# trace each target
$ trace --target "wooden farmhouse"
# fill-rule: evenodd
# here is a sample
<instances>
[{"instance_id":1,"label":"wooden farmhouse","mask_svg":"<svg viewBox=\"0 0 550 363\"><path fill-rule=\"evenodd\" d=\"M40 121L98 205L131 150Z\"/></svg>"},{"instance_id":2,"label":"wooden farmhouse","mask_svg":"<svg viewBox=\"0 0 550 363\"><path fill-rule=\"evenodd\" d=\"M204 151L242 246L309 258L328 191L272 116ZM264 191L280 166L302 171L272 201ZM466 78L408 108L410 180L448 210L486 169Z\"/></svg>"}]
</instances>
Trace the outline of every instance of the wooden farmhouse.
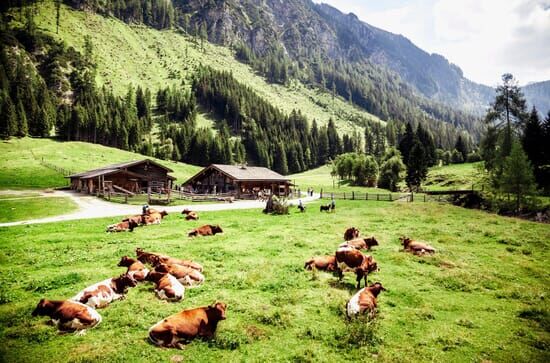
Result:
<instances>
[{"instance_id":1,"label":"wooden farmhouse","mask_svg":"<svg viewBox=\"0 0 550 363\"><path fill-rule=\"evenodd\" d=\"M231 194L239 198L257 197L260 193L282 196L288 196L290 192L291 180L265 167L259 167L232 165L212 164L202 170L184 183L182 186L185 191L197 194Z\"/></svg>"},{"instance_id":2,"label":"wooden farmhouse","mask_svg":"<svg viewBox=\"0 0 550 363\"><path fill-rule=\"evenodd\" d=\"M169 175L173 170L146 158L145 160L133 161L110 165L97 169L95 169L67 176L70 180L70 187L74 190L91 194L104 194L107 192L137 193L150 191L157 192L167 189L170 189L175 178Z\"/></svg>"}]
</instances>

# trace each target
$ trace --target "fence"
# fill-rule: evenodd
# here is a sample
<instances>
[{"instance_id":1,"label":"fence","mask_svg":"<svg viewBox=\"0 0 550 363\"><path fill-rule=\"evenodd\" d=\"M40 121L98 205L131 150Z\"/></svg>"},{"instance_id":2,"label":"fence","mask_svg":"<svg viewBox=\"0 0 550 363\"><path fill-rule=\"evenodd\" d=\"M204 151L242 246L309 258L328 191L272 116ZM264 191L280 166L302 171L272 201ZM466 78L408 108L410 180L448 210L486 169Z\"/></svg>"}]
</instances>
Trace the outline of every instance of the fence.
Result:
<instances>
[{"instance_id":1,"label":"fence","mask_svg":"<svg viewBox=\"0 0 550 363\"><path fill-rule=\"evenodd\" d=\"M385 201L390 202L397 201L414 202L412 201L431 202L447 202L449 196L460 194L468 194L476 191L471 190L443 191L419 193L382 193L354 192L356 191L348 192L328 192L321 190L320 193L320 199L351 200Z\"/></svg>"}]
</instances>

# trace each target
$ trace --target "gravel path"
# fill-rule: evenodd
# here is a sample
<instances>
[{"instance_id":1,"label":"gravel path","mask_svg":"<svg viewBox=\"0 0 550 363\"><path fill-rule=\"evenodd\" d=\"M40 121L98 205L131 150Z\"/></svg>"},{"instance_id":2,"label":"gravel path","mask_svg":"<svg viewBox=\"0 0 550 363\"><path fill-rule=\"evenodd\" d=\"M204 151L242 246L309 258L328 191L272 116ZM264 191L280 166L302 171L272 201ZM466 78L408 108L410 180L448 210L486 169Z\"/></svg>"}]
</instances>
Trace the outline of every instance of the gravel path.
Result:
<instances>
[{"instance_id":1,"label":"gravel path","mask_svg":"<svg viewBox=\"0 0 550 363\"><path fill-rule=\"evenodd\" d=\"M95 197L82 194L71 191L56 191L48 193L41 193L39 197L67 197L74 201L79 207L77 211L62 215L38 219L20 221L4 223L0 223L0 227L5 227L30 224L49 223L54 222L85 219L135 215L141 213L141 206L115 203L108 202ZM265 202L253 201L236 201L232 203L204 204L200 205L191 203L188 205L184 205L160 207L153 207L155 208L165 210L169 213L179 213L186 208L196 211L215 211L239 209L263 209L265 206ZM301 198L303 203L311 202L319 197L319 196Z\"/></svg>"}]
</instances>

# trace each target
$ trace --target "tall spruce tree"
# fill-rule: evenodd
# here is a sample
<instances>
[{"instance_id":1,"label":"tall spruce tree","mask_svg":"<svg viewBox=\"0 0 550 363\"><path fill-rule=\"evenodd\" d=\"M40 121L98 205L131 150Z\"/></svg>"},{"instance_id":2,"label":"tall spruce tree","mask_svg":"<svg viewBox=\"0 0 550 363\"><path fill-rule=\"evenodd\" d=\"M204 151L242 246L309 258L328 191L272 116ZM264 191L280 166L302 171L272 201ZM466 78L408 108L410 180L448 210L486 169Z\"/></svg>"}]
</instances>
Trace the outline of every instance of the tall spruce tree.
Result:
<instances>
[{"instance_id":1,"label":"tall spruce tree","mask_svg":"<svg viewBox=\"0 0 550 363\"><path fill-rule=\"evenodd\" d=\"M407 185L411 191L418 191L420 188L423 181L427 177L428 167L426 160L426 153L423 146L417 138L415 138L409 154L409 159L407 165L407 170L406 181Z\"/></svg>"},{"instance_id":2,"label":"tall spruce tree","mask_svg":"<svg viewBox=\"0 0 550 363\"><path fill-rule=\"evenodd\" d=\"M425 159L427 166L431 166L435 165L436 161L436 149L435 144L433 138L429 132L423 127L421 123L419 123L416 131L416 135L423 147L425 152Z\"/></svg>"},{"instance_id":3,"label":"tall spruce tree","mask_svg":"<svg viewBox=\"0 0 550 363\"><path fill-rule=\"evenodd\" d=\"M520 212L521 206L527 196L534 194L536 191L536 185L532 167L525 153L518 142L514 142L512 148L510 155L505 159L503 164L502 181L500 188L503 193L510 193L514 195L516 200L516 213Z\"/></svg>"},{"instance_id":4,"label":"tall spruce tree","mask_svg":"<svg viewBox=\"0 0 550 363\"><path fill-rule=\"evenodd\" d=\"M468 151L466 146L461 135L459 135L455 144L455 149L462 155L462 159L464 162L468 160L467 159Z\"/></svg>"},{"instance_id":5,"label":"tall spruce tree","mask_svg":"<svg viewBox=\"0 0 550 363\"><path fill-rule=\"evenodd\" d=\"M405 133L400 140L398 148L402 155L404 163L408 165L410 153L413 146L415 142L415 135L411 124L407 122Z\"/></svg>"}]
</instances>

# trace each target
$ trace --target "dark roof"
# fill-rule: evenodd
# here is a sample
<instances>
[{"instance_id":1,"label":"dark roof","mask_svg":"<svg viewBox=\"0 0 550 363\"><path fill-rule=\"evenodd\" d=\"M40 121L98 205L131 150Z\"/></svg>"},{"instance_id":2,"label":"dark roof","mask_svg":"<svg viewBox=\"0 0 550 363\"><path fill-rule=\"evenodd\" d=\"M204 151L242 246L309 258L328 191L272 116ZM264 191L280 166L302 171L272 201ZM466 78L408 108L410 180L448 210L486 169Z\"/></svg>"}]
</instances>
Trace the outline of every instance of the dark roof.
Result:
<instances>
[{"instance_id":1,"label":"dark roof","mask_svg":"<svg viewBox=\"0 0 550 363\"><path fill-rule=\"evenodd\" d=\"M74 178L87 179L103 175L109 175L115 173L132 166L147 162L154 165L166 170L168 172L173 172L173 170L162 165L152 160L148 159L143 159L145 160L132 161L114 164L109 165L96 169L74 174L67 176L67 178ZM136 173L125 171L129 174L137 177L146 178L146 176ZM167 176L171 179L175 179L173 176Z\"/></svg>"},{"instance_id":2,"label":"dark roof","mask_svg":"<svg viewBox=\"0 0 550 363\"><path fill-rule=\"evenodd\" d=\"M210 169L216 169L232 179L239 181L273 181L275 182L290 181L290 179L280 174L265 167L244 166L236 165L212 164L205 168L184 183L185 184L192 182L195 179L199 177L205 172Z\"/></svg>"}]
</instances>

